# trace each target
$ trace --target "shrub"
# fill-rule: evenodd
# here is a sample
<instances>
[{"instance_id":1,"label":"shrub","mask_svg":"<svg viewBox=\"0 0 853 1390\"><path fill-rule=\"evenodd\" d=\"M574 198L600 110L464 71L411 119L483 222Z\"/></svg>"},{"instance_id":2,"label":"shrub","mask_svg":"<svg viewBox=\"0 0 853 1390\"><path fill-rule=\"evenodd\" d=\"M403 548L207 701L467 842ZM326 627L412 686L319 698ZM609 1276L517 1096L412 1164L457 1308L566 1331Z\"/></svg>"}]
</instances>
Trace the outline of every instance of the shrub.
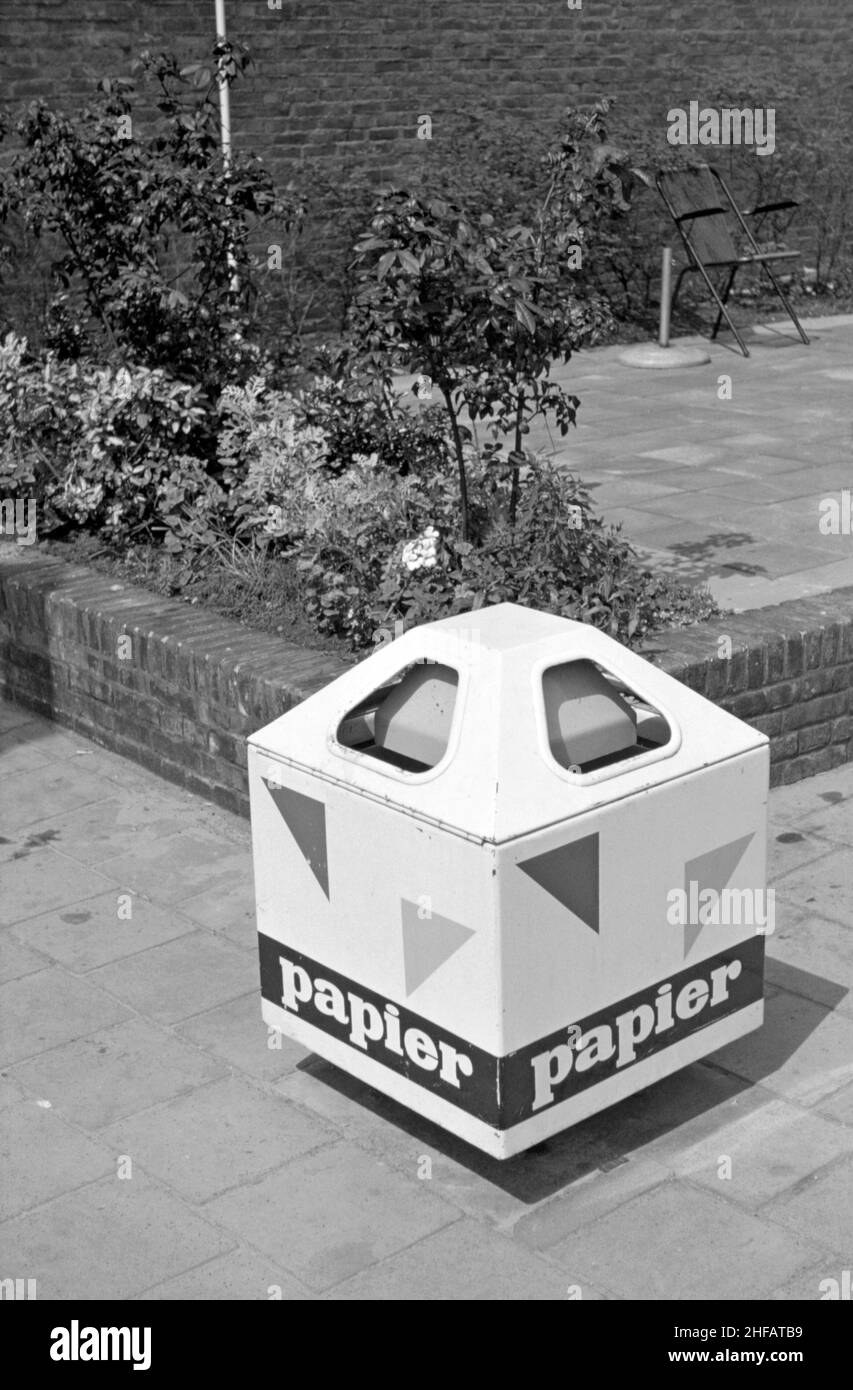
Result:
<instances>
[{"instance_id":1,"label":"shrub","mask_svg":"<svg viewBox=\"0 0 853 1390\"><path fill-rule=\"evenodd\" d=\"M376 454L382 465L404 476L431 467L440 457L449 463L446 413L439 405L430 405L415 412L404 407L386 379L366 372L351 348L339 345L335 348L324 346L317 351L315 364L320 374L301 395L301 407L306 423L321 427L327 440L327 466L335 472L346 468L354 456ZM423 399L432 399L431 386L424 380L414 393Z\"/></svg>"},{"instance_id":2,"label":"shrub","mask_svg":"<svg viewBox=\"0 0 853 1390\"><path fill-rule=\"evenodd\" d=\"M52 354L29 360L26 341L9 334L0 348L0 477L4 489L35 496L45 510L48 527L79 526L119 543L140 532L160 538L169 530L166 519L178 495L190 501L213 485L206 475L202 457L206 418L198 386L175 381L163 371L62 361Z\"/></svg>"},{"instance_id":3,"label":"shrub","mask_svg":"<svg viewBox=\"0 0 853 1390\"><path fill-rule=\"evenodd\" d=\"M152 122L132 79L103 79L93 102L72 120L39 102L32 103L16 125L24 149L13 157L0 182L0 212L19 216L28 232L60 247L52 269L57 288L48 308L47 338L61 353L163 369L216 395L226 381L243 379L259 367L259 354L249 341L261 291L249 248L250 236L267 218L287 227L300 216L297 198L277 199L270 177L256 158L237 153L223 167L216 93L218 72L232 82L250 61L244 49L224 43L215 48L215 65L180 67L174 55L144 53L134 67L147 85L156 87L156 122Z\"/></svg>"}]
</instances>

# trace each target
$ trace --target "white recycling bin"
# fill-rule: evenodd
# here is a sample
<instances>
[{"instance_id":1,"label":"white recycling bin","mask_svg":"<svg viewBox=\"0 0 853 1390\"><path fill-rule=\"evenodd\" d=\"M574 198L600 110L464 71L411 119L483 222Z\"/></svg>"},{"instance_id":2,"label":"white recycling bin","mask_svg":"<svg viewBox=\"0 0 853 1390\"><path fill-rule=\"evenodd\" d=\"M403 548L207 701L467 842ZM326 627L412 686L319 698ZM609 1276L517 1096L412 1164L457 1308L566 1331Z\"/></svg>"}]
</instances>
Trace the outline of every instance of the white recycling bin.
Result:
<instances>
[{"instance_id":1,"label":"white recycling bin","mask_svg":"<svg viewBox=\"0 0 853 1390\"><path fill-rule=\"evenodd\" d=\"M249 765L263 1016L268 1024L496 1158L512 1156L760 1026L763 1020L763 941L768 922L765 870L768 739L592 627L509 603L409 630L249 739Z\"/></svg>"}]
</instances>

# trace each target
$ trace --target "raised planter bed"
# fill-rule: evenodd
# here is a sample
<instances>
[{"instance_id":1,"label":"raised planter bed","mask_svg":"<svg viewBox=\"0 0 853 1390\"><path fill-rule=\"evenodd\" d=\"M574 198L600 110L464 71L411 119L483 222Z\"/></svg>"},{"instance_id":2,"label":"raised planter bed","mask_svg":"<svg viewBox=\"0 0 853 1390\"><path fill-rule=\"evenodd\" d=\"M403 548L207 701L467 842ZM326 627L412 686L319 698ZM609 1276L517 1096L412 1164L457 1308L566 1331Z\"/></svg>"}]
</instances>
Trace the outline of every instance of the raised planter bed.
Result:
<instances>
[{"instance_id":1,"label":"raised planter bed","mask_svg":"<svg viewBox=\"0 0 853 1390\"><path fill-rule=\"evenodd\" d=\"M0 694L80 732L99 743L236 812L248 814L245 737L339 675L345 667L339 658L290 644L173 600L159 597L33 549L0 544ZM663 633L647 641L641 652L663 669L770 736L772 784L793 782L853 759L853 588Z\"/></svg>"}]
</instances>

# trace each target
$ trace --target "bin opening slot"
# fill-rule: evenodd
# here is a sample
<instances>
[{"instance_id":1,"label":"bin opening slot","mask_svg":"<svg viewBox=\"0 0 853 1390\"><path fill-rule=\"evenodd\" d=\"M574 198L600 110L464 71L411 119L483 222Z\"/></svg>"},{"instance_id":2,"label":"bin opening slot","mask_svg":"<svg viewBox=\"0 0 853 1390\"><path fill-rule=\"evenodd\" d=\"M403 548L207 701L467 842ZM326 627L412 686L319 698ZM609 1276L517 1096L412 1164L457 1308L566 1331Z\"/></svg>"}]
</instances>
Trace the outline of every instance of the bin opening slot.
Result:
<instances>
[{"instance_id":1,"label":"bin opening slot","mask_svg":"<svg viewBox=\"0 0 853 1390\"><path fill-rule=\"evenodd\" d=\"M672 736L671 728L661 712L617 677L588 658L568 661L547 669L541 679L549 748L552 756L562 768L591 772L627 760L669 742Z\"/></svg>"},{"instance_id":2,"label":"bin opening slot","mask_svg":"<svg viewBox=\"0 0 853 1390\"><path fill-rule=\"evenodd\" d=\"M458 673L450 667L432 661L422 660L409 665L392 681L377 689L351 709L340 722L336 734L337 741L343 746L405 771L422 772L434 767L444 755L448 746L458 687Z\"/></svg>"}]
</instances>

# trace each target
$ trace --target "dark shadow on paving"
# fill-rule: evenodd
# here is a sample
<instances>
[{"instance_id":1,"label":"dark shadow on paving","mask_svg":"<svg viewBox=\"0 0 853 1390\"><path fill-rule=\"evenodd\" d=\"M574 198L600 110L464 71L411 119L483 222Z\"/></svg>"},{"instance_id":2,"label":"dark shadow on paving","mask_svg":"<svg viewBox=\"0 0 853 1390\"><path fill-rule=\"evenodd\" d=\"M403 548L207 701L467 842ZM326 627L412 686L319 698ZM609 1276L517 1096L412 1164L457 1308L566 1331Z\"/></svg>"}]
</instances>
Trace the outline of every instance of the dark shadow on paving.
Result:
<instances>
[{"instance_id":1,"label":"dark shadow on paving","mask_svg":"<svg viewBox=\"0 0 853 1390\"><path fill-rule=\"evenodd\" d=\"M781 992L766 1000L765 1022L762 1034L761 1066L756 1079L761 1079L776 1070L850 993L848 988L836 981L768 957L765 972L766 984ZM795 1019L790 1008L790 995L796 996L800 1002Z\"/></svg>"},{"instance_id":2,"label":"dark shadow on paving","mask_svg":"<svg viewBox=\"0 0 853 1390\"><path fill-rule=\"evenodd\" d=\"M592 1174L604 1172L630 1162L634 1150L688 1123L706 1117L707 1132L711 1135L719 1124L713 1113L717 1107L747 1092L756 1106L767 1103L771 1094L758 1087L758 1080L776 1071L799 1047L847 992L833 982L774 962L774 985L802 996L792 1021L784 1006L788 993L775 994L767 1001L765 1027L734 1045L749 1050L753 1079L743 1078L716 1060L720 1053L690 1066L511 1159L496 1161L315 1055L298 1065L315 1079L363 1107L370 1114L412 1137L412 1164L415 1171L420 1145L431 1148L524 1203L536 1204ZM813 1003L817 992L824 1004ZM399 1134L390 1140L397 1148ZM804 999L812 1006L803 1008Z\"/></svg>"},{"instance_id":3,"label":"dark shadow on paving","mask_svg":"<svg viewBox=\"0 0 853 1390\"><path fill-rule=\"evenodd\" d=\"M709 559L714 557L719 551L753 543L757 538L750 533L726 532L709 534L701 540L676 542L665 547L677 554L693 560Z\"/></svg>"},{"instance_id":4,"label":"dark shadow on paving","mask_svg":"<svg viewBox=\"0 0 853 1390\"><path fill-rule=\"evenodd\" d=\"M740 562L729 562L719 566L720 573L724 574L729 572L746 575L768 574L765 566Z\"/></svg>"}]
</instances>

